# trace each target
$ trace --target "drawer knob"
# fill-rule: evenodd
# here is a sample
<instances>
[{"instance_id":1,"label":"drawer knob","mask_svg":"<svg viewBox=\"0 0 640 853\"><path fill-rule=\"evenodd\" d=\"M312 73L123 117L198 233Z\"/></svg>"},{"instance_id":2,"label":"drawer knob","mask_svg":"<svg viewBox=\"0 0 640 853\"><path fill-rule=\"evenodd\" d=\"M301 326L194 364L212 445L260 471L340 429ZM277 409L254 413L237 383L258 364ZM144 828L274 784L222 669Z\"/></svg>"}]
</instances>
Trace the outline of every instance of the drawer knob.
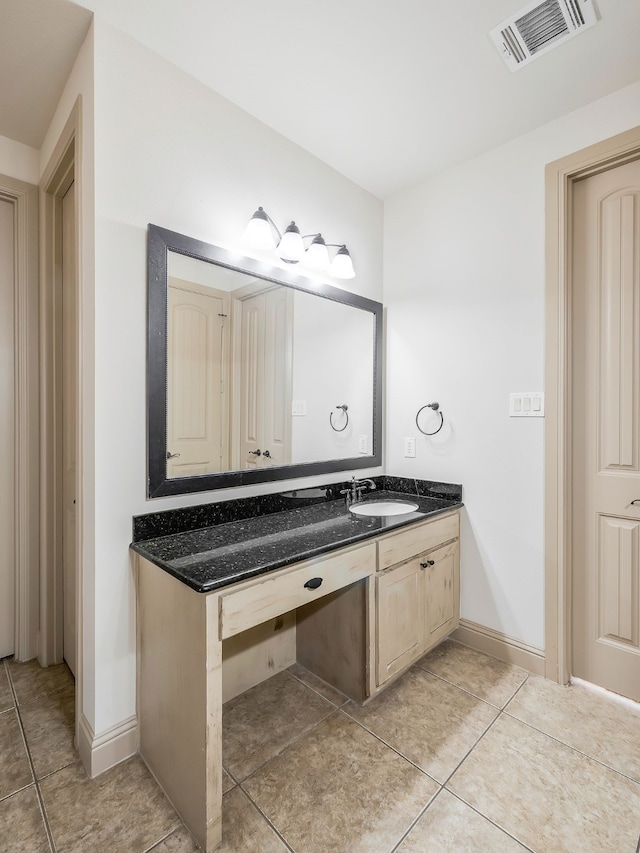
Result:
<instances>
[{"instance_id":1,"label":"drawer knob","mask_svg":"<svg viewBox=\"0 0 640 853\"><path fill-rule=\"evenodd\" d=\"M424 569L434 565L436 561L432 560L428 560L420 563L420 567Z\"/></svg>"},{"instance_id":2,"label":"drawer knob","mask_svg":"<svg viewBox=\"0 0 640 853\"><path fill-rule=\"evenodd\" d=\"M320 587L323 581L322 577L318 577L308 580L304 585L304 587L310 589L314 590Z\"/></svg>"}]
</instances>

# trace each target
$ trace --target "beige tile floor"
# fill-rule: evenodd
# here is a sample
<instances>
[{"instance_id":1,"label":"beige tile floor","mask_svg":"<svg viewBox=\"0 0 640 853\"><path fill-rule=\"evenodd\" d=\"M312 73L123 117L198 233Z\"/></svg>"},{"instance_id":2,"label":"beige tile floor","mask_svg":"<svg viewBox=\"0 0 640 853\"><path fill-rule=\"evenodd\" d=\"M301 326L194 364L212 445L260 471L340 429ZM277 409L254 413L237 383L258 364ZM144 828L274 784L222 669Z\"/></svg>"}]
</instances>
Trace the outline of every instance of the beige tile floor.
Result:
<instances>
[{"instance_id":1,"label":"beige tile floor","mask_svg":"<svg viewBox=\"0 0 640 853\"><path fill-rule=\"evenodd\" d=\"M224 708L224 792L223 805L224 853L521 853L638 853L640 832L640 708L617 703L582 686L560 687L452 642L445 642L366 707L357 706L297 665L229 702ZM198 848L138 757L132 758L92 781L85 776L73 747L74 683L65 665L42 670L34 663L22 664L0 661L0 849L5 853L66 853L72 851L191 853Z\"/></svg>"}]
</instances>

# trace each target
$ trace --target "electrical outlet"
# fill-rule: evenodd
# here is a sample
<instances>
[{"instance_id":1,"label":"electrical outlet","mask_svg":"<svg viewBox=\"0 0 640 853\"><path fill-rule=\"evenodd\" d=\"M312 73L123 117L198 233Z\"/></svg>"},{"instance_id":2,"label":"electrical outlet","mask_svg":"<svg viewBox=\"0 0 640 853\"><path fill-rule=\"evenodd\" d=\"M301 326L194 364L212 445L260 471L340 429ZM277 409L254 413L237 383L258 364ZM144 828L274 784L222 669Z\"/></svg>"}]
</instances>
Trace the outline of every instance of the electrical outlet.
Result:
<instances>
[{"instance_id":1,"label":"electrical outlet","mask_svg":"<svg viewBox=\"0 0 640 853\"><path fill-rule=\"evenodd\" d=\"M404 458L415 458L416 454L416 441L415 437L404 437Z\"/></svg>"},{"instance_id":2,"label":"electrical outlet","mask_svg":"<svg viewBox=\"0 0 640 853\"><path fill-rule=\"evenodd\" d=\"M367 435L360 435L358 443L358 452L361 454L368 454L368 439Z\"/></svg>"}]
</instances>

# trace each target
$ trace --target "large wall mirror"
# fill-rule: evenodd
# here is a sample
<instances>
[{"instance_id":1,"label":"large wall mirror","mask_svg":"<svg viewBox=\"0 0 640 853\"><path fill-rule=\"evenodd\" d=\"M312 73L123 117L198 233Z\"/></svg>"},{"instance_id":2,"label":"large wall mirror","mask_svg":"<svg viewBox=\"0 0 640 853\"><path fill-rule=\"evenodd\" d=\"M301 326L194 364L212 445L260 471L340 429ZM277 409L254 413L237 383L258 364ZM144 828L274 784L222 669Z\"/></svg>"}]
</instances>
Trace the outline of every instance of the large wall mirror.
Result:
<instances>
[{"instance_id":1,"label":"large wall mirror","mask_svg":"<svg viewBox=\"0 0 640 853\"><path fill-rule=\"evenodd\" d=\"M147 357L148 497L174 495L381 465L382 304L241 255L150 224L148 230L148 353Z\"/></svg>"}]
</instances>

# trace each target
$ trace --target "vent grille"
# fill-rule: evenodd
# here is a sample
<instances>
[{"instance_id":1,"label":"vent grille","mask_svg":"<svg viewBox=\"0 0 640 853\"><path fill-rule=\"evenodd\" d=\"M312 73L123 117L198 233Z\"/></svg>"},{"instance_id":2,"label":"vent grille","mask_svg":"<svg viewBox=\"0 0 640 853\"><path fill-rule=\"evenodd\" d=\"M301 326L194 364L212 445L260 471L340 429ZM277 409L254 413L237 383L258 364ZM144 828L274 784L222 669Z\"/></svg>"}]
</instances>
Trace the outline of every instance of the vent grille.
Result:
<instances>
[{"instance_id":1,"label":"vent grille","mask_svg":"<svg viewBox=\"0 0 640 853\"><path fill-rule=\"evenodd\" d=\"M493 29L489 34L512 71L520 67L561 44L597 22L592 0L546 0L532 3Z\"/></svg>"},{"instance_id":2,"label":"vent grille","mask_svg":"<svg viewBox=\"0 0 640 853\"><path fill-rule=\"evenodd\" d=\"M552 40L569 32L568 26L557 0L548 0L527 14L516 20L516 27L530 54L536 53Z\"/></svg>"}]
</instances>

